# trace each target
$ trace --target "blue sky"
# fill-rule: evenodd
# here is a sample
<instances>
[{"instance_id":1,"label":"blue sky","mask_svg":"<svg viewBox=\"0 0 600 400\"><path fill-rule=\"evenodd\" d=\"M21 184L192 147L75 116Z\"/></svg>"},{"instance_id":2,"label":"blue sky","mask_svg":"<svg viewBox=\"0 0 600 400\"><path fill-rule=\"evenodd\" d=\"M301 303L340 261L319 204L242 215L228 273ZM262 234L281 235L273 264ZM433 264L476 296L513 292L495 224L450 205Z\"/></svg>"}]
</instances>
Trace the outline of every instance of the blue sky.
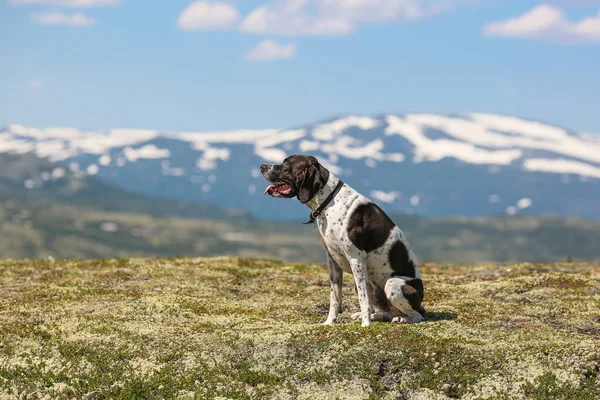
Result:
<instances>
[{"instance_id":1,"label":"blue sky","mask_svg":"<svg viewBox=\"0 0 600 400\"><path fill-rule=\"evenodd\" d=\"M171 131L196 131L247 128L288 128L314 122L337 114L354 113L365 115L412 112L486 112L533 118L579 131L600 132L600 0L556 0L545 2L519 0L370 0L180 1L120 0L0 0L0 124L19 123L38 127L69 126L87 129L144 128Z\"/></svg>"}]
</instances>

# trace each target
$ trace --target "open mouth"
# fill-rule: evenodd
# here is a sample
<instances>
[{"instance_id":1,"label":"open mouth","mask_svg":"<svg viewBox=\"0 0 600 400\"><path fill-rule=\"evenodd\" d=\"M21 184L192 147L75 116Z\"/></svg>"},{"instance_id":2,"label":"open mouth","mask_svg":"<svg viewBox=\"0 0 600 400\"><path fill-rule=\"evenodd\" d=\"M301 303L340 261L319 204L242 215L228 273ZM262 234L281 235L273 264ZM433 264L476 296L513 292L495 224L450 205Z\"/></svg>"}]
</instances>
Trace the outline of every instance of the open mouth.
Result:
<instances>
[{"instance_id":1,"label":"open mouth","mask_svg":"<svg viewBox=\"0 0 600 400\"><path fill-rule=\"evenodd\" d=\"M290 185L284 184L270 184L265 190L263 194L268 194L272 196L273 197L285 197L290 195L292 191L292 189Z\"/></svg>"}]
</instances>

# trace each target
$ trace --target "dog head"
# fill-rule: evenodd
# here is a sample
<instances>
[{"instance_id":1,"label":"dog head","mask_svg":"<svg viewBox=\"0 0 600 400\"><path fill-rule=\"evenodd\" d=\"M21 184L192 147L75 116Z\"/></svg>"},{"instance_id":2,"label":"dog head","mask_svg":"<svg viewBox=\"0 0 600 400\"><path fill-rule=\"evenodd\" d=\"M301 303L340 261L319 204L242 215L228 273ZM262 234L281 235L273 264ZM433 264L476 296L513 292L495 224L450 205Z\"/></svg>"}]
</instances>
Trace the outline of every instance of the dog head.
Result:
<instances>
[{"instance_id":1,"label":"dog head","mask_svg":"<svg viewBox=\"0 0 600 400\"><path fill-rule=\"evenodd\" d=\"M308 155L293 155L288 157L280 164L262 164L260 168L262 174L271 184L266 189L264 194L268 194L274 197L289 198L297 197L302 204L306 203L316 195L325 185L329 177L329 171L321 165L315 157Z\"/></svg>"}]
</instances>

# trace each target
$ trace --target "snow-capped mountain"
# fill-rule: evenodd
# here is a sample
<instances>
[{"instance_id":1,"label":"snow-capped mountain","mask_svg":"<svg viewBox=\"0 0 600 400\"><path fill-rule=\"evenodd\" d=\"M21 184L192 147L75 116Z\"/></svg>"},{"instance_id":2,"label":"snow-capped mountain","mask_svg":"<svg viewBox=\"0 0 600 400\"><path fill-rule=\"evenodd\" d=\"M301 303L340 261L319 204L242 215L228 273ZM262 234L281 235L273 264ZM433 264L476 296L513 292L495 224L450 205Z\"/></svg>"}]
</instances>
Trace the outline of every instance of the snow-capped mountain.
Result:
<instances>
[{"instance_id":1,"label":"snow-capped mountain","mask_svg":"<svg viewBox=\"0 0 600 400\"><path fill-rule=\"evenodd\" d=\"M266 162L281 162L286 155L301 153L316 155L326 167L361 192L379 202L386 211L438 216L447 215L482 215L527 213L564 215L600 218L600 135L574 132L538 122L505 116L469 113L457 115L414 114L373 117L345 116L315 124L291 129L244 130L225 132L161 132L149 130L117 129L104 132L71 128L35 128L14 124L0 130L0 152L32 153L60 163L73 172L97 176L115 185L138 193L166 196L189 201L208 201L224 207L244 208L259 217L274 219L304 218L307 210L297 202L263 197L262 192L267 183L258 171L259 164ZM23 186L33 191L62 176L61 171L54 170L23 181Z\"/></svg>"}]
</instances>

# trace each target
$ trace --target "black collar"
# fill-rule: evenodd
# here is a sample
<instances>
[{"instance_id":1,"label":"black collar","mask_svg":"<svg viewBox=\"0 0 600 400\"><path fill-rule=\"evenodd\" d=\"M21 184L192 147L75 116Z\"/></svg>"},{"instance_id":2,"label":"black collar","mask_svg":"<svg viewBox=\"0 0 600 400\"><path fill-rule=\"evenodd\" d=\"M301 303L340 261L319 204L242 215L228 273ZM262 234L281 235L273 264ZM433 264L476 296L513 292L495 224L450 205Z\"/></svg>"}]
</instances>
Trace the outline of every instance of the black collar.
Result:
<instances>
[{"instance_id":1,"label":"black collar","mask_svg":"<svg viewBox=\"0 0 600 400\"><path fill-rule=\"evenodd\" d=\"M328 196L325 200L316 210L311 212L310 215L309 220L302 224L310 224L315 222L315 220L323 211L341 189L345 183L342 181L340 179L338 183L334 189Z\"/></svg>"}]
</instances>

